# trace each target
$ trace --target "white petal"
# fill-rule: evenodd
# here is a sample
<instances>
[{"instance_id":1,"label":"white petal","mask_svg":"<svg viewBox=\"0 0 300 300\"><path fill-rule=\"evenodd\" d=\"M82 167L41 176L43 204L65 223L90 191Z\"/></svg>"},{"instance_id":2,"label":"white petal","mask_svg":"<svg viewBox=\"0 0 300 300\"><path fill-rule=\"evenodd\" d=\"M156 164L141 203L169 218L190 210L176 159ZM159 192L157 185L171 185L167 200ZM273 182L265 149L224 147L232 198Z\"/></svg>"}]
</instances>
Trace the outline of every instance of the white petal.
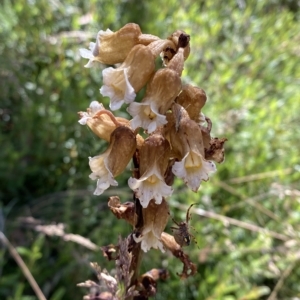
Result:
<instances>
[{"instance_id":1,"label":"white petal","mask_svg":"<svg viewBox=\"0 0 300 300\"><path fill-rule=\"evenodd\" d=\"M157 180L157 182L155 183L151 183L146 180L146 178L141 179L129 178L128 183L129 187L136 192L136 196L140 201L141 205L145 208L146 208L151 200L151 199L155 199L155 203L159 205L162 201L162 198L165 197L172 195L173 189L169 186L162 180Z\"/></svg>"},{"instance_id":2,"label":"white petal","mask_svg":"<svg viewBox=\"0 0 300 300\"><path fill-rule=\"evenodd\" d=\"M195 192L198 190L201 183L201 181L207 181L209 178L209 174L210 174L216 171L216 167L214 163L210 161L207 161L201 157L202 161L202 165L198 167L198 166L186 168L185 165L185 161L188 156L191 153L187 153L183 159L179 162L175 162L172 168L173 173L178 177L184 180L184 181L189 188Z\"/></svg>"},{"instance_id":3,"label":"white petal","mask_svg":"<svg viewBox=\"0 0 300 300\"><path fill-rule=\"evenodd\" d=\"M104 110L104 108L103 104L102 104L97 101L93 101L90 103L90 107L92 115L96 114L99 111Z\"/></svg>"},{"instance_id":4,"label":"white petal","mask_svg":"<svg viewBox=\"0 0 300 300\"><path fill-rule=\"evenodd\" d=\"M114 32L109 29L104 30L106 31L102 30L100 30L97 35L98 36L97 40L99 37L101 41L101 36L107 36L112 34Z\"/></svg>"},{"instance_id":5,"label":"white petal","mask_svg":"<svg viewBox=\"0 0 300 300\"><path fill-rule=\"evenodd\" d=\"M141 127L142 122L140 116L138 115L136 116L131 120L130 121L130 127L134 130L139 127Z\"/></svg>"},{"instance_id":6,"label":"white petal","mask_svg":"<svg viewBox=\"0 0 300 300\"><path fill-rule=\"evenodd\" d=\"M100 93L104 96L108 96L110 99L110 106L109 104L110 109L114 111L115 110L120 109L124 102L122 95L116 95L114 90L113 87L103 85L100 89Z\"/></svg>"},{"instance_id":7,"label":"white petal","mask_svg":"<svg viewBox=\"0 0 300 300\"><path fill-rule=\"evenodd\" d=\"M179 178L184 178L186 175L186 170L184 166L184 164L185 158L178 162L175 162L173 166L172 167L172 171L174 174L175 175Z\"/></svg>"},{"instance_id":8,"label":"white petal","mask_svg":"<svg viewBox=\"0 0 300 300\"><path fill-rule=\"evenodd\" d=\"M151 121L153 122L150 122L147 128L146 128L148 133L150 134L151 133L155 131L157 127L157 123L155 121Z\"/></svg>"},{"instance_id":9,"label":"white petal","mask_svg":"<svg viewBox=\"0 0 300 300\"><path fill-rule=\"evenodd\" d=\"M103 96L108 96L110 99L110 106L111 110L115 110L120 108L124 102L127 103L131 103L135 98L136 94L128 79L127 74L125 69L115 69L111 67L102 70L104 85L101 87L100 92Z\"/></svg>"},{"instance_id":10,"label":"white petal","mask_svg":"<svg viewBox=\"0 0 300 300\"><path fill-rule=\"evenodd\" d=\"M82 48L80 49L79 50L81 57L88 59L93 59L94 57L91 51L87 49Z\"/></svg>"},{"instance_id":11,"label":"white petal","mask_svg":"<svg viewBox=\"0 0 300 300\"><path fill-rule=\"evenodd\" d=\"M82 125L86 125L87 120L91 118L89 114L87 112L83 112L81 115L81 119L78 120L78 122Z\"/></svg>"},{"instance_id":12,"label":"white petal","mask_svg":"<svg viewBox=\"0 0 300 300\"><path fill-rule=\"evenodd\" d=\"M96 46L96 43L92 42L90 42L89 46L90 52L91 50L92 54Z\"/></svg>"},{"instance_id":13,"label":"white petal","mask_svg":"<svg viewBox=\"0 0 300 300\"><path fill-rule=\"evenodd\" d=\"M154 235L152 231L149 232L149 233L145 235L141 243L141 249L145 252L146 252L152 248L156 249L160 249L163 252L165 252L162 242Z\"/></svg>"},{"instance_id":14,"label":"white petal","mask_svg":"<svg viewBox=\"0 0 300 300\"><path fill-rule=\"evenodd\" d=\"M141 185L142 181L140 181L137 179L130 177L128 181L128 184L131 189L134 190L136 189Z\"/></svg>"},{"instance_id":15,"label":"white petal","mask_svg":"<svg viewBox=\"0 0 300 300\"><path fill-rule=\"evenodd\" d=\"M89 160L89 164L92 171L92 172L89 176L92 180L96 180L97 178L97 186L95 191L94 192L95 195L101 195L110 185L115 186L119 185L118 184L116 180L114 180L113 176L109 169L107 168L105 159L107 156L107 154L103 154L92 158L90 156Z\"/></svg>"},{"instance_id":16,"label":"white petal","mask_svg":"<svg viewBox=\"0 0 300 300\"><path fill-rule=\"evenodd\" d=\"M99 178L97 181L97 185L95 191L94 190L94 195L101 195L105 190L109 188L110 184L107 182L102 182Z\"/></svg>"},{"instance_id":17,"label":"white petal","mask_svg":"<svg viewBox=\"0 0 300 300\"><path fill-rule=\"evenodd\" d=\"M133 118L130 122L130 126L134 129L141 127L148 131L148 133L151 133L156 130L157 127L162 126L167 123L166 118L166 116L159 114L154 104L146 102L144 103L137 103L133 102L135 103L131 103L127 110L128 112ZM150 119L149 114L145 113L145 111L151 111L154 116L153 115Z\"/></svg>"}]
</instances>

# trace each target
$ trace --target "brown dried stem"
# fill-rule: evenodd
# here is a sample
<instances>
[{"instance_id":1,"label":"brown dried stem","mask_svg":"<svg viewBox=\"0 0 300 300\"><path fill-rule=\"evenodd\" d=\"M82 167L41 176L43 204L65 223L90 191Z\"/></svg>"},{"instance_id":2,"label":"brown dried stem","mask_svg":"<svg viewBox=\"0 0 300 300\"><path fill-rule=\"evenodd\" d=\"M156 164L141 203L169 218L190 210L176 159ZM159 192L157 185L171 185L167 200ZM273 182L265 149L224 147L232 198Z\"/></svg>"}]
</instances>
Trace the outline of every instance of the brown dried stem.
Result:
<instances>
[{"instance_id":1,"label":"brown dried stem","mask_svg":"<svg viewBox=\"0 0 300 300\"><path fill-rule=\"evenodd\" d=\"M0 239L8 249L10 254L16 262L18 264L27 280L34 291L36 295L39 300L46 300L46 298L37 283L33 276L21 257L13 246L2 232L0 232Z\"/></svg>"},{"instance_id":2,"label":"brown dried stem","mask_svg":"<svg viewBox=\"0 0 300 300\"><path fill-rule=\"evenodd\" d=\"M194 213L200 215L198 216L202 216L218 220L226 224L228 224L236 226L255 232L263 233L279 240L286 241L290 240L292 237L289 236L284 234L279 233L260 227L256 225L237 220L226 216L221 215L211 211L206 211L202 209L196 208L195 207L194 212ZM179 204L175 206L181 209L186 210L188 207L184 205Z\"/></svg>"}]
</instances>

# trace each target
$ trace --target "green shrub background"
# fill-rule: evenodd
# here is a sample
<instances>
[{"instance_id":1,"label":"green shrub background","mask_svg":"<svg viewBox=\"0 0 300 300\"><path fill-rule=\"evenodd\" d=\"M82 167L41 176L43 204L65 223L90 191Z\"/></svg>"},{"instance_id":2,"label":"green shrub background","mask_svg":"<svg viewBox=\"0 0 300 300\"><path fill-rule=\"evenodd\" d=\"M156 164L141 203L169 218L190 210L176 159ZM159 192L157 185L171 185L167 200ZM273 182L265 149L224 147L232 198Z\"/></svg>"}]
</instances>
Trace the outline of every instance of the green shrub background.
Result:
<instances>
[{"instance_id":1,"label":"green shrub background","mask_svg":"<svg viewBox=\"0 0 300 300\"><path fill-rule=\"evenodd\" d=\"M179 203L188 205L195 202L198 208L254 225L284 235L283 240L270 236L267 231L250 230L225 222L193 215L192 223L198 246L194 244L185 249L197 266L197 276L180 282L176 274L183 267L175 258L152 250L143 257L142 273L154 267L166 267L170 273L170 279L159 284L156 299L218 299L222 300L269 299L276 292L278 299L300 299L299 239L300 219L300 157L300 6L297 0L265 0L191 1L159 0L147 1L93 0L89 1L3 0L0 6L0 229L17 249L49 300L81 299L86 291L75 284L95 277L89 265L89 261L96 261L104 268L113 269L114 265L103 258L101 253L57 237L43 235L24 225L21 218L31 216L47 224L65 223L67 232L82 235L98 245L116 243L119 234L126 236L130 231L130 226L115 219L109 211L106 202L109 195L119 195L122 201L129 201L132 196L127 186L130 170L118 178L119 186L98 197L91 195L96 184L89 179L88 157L101 153L107 146L87 128L78 124L77 112L85 110L92 100L98 100L108 107L108 100L100 95L102 65L93 69L83 68L86 61L80 57L78 48L87 48L100 29L117 30L128 22L138 23L144 33L150 33L165 38L178 28L191 35L191 53L186 63L182 79L204 89L209 97L203 112L213 121L213 136L228 137L225 162L218 166L218 171L209 182L203 183L197 195L188 191L180 181L176 181L176 190L169 201L172 213L179 220L184 218L185 212L174 207ZM0 299L23 300L36 299L27 281L6 248L0 249ZM127 114L124 108L118 115Z\"/></svg>"}]
</instances>

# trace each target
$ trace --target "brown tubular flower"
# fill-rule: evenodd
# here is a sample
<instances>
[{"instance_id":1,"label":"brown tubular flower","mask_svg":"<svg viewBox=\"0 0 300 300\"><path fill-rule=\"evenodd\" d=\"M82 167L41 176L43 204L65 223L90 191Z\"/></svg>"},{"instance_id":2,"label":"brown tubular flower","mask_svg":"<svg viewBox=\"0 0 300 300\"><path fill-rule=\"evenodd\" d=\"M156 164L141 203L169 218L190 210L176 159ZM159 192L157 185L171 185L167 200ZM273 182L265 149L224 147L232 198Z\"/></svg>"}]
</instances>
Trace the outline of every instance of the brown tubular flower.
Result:
<instances>
[{"instance_id":1,"label":"brown tubular flower","mask_svg":"<svg viewBox=\"0 0 300 300\"><path fill-rule=\"evenodd\" d=\"M78 112L80 119L78 122L82 125L88 125L89 127L97 136L106 141L109 142L111 137L112 132L119 126L125 126L130 128L129 120L119 117L115 117L111 111L105 109L103 105L97 101L92 101L89 108L87 108L87 112ZM138 150L142 145L144 141L143 137L138 134L136 135L137 145Z\"/></svg>"},{"instance_id":2,"label":"brown tubular flower","mask_svg":"<svg viewBox=\"0 0 300 300\"><path fill-rule=\"evenodd\" d=\"M204 156L204 147L202 138L202 134L201 130L199 126L195 121L191 120L187 112L183 107L178 104L174 103L172 107L173 117L173 122L171 120L170 125L173 123L173 127L167 126L165 129L169 131L165 133L169 137L172 151L177 159L181 160L187 152L191 150L199 153Z\"/></svg>"},{"instance_id":3,"label":"brown tubular flower","mask_svg":"<svg viewBox=\"0 0 300 300\"><path fill-rule=\"evenodd\" d=\"M91 67L95 61L105 64L111 65L123 62L128 54L134 46L138 44L139 40L139 37L142 33L140 29L139 25L133 23L129 23L117 31L113 32L108 29L106 31L100 30L97 35L96 43L90 43L90 50L84 49L80 49L81 56L90 59L86 67Z\"/></svg>"},{"instance_id":4,"label":"brown tubular flower","mask_svg":"<svg viewBox=\"0 0 300 300\"><path fill-rule=\"evenodd\" d=\"M146 139L139 152L140 159L139 160L139 164L140 178L129 178L128 183L129 187L134 191L142 206L146 209L151 199L155 199L155 203L160 204L164 198L172 194L172 188L165 183L164 175L168 166L170 149L169 143L161 134L157 133L150 136Z\"/></svg>"},{"instance_id":5,"label":"brown tubular flower","mask_svg":"<svg viewBox=\"0 0 300 300\"><path fill-rule=\"evenodd\" d=\"M103 81L104 85L101 87L100 92L103 96L108 96L110 99L110 106L111 110L116 110L120 108L124 102L127 103L134 101L136 94L147 82L155 71L155 62L151 50L147 46L141 45L137 45L132 48L126 59L117 69L111 67L104 69L102 73L103 75Z\"/></svg>"},{"instance_id":6,"label":"brown tubular flower","mask_svg":"<svg viewBox=\"0 0 300 300\"><path fill-rule=\"evenodd\" d=\"M117 176L122 173L128 164L132 157L136 149L136 141L135 136L132 131L132 130L125 126L121 126L116 128L111 135L110 141L110 145L111 151L107 163L107 165L114 176Z\"/></svg>"},{"instance_id":7,"label":"brown tubular flower","mask_svg":"<svg viewBox=\"0 0 300 300\"><path fill-rule=\"evenodd\" d=\"M80 118L79 123L82 125L88 125L91 130L99 137L107 141L110 141L111 133L119 126L129 126L129 121L126 119L114 116L110 111L105 109L103 105L97 101L92 101L89 108L88 107L87 112L77 112Z\"/></svg>"},{"instance_id":8,"label":"brown tubular flower","mask_svg":"<svg viewBox=\"0 0 300 300\"><path fill-rule=\"evenodd\" d=\"M146 84L155 71L155 59L164 48L168 45L174 46L172 42L168 40L157 40L146 46L140 44L133 47L123 63L117 68L108 67L102 71L104 85L100 88L101 95L110 97L110 108L113 110L119 109L124 102L128 104L134 101L137 92L139 92Z\"/></svg>"},{"instance_id":9,"label":"brown tubular flower","mask_svg":"<svg viewBox=\"0 0 300 300\"><path fill-rule=\"evenodd\" d=\"M133 236L136 243L141 242L141 247L144 252L146 252L152 248L159 249L163 252L165 251L162 244L160 240L161 235L167 224L169 215L168 214L169 209L167 203L165 199L163 199L160 205L156 204L152 200L147 207L143 209L143 219L144 223L142 231L137 234Z\"/></svg>"},{"instance_id":10,"label":"brown tubular flower","mask_svg":"<svg viewBox=\"0 0 300 300\"><path fill-rule=\"evenodd\" d=\"M130 122L132 128L135 129L141 127L145 129L149 133L154 132L158 127L162 126L167 123L165 114L170 107L177 96L181 89L181 80L180 76L177 72L170 68L165 68L157 71L149 83L147 87L145 96L141 103L131 103L127 110L133 118Z\"/></svg>"},{"instance_id":11,"label":"brown tubular flower","mask_svg":"<svg viewBox=\"0 0 300 300\"><path fill-rule=\"evenodd\" d=\"M98 156L91 158L89 162L92 173L90 174L90 178L97 181L97 187L94 193L95 195L99 195L103 193L110 185L118 185L114 178L123 172L133 155L136 149L136 139L134 134L130 128L124 126L120 126L115 129L112 133L110 139L110 145L108 149L102 154Z\"/></svg>"},{"instance_id":12,"label":"brown tubular flower","mask_svg":"<svg viewBox=\"0 0 300 300\"><path fill-rule=\"evenodd\" d=\"M175 103L172 108L174 119L170 126L166 126L166 135L170 141L173 155L177 160L172 167L173 173L178 177L184 180L188 187L195 192L197 192L202 181L207 181L209 178L208 174L215 172L216 168L213 162L205 160L205 153L201 129L197 123L189 118L187 111L181 106Z\"/></svg>"}]
</instances>

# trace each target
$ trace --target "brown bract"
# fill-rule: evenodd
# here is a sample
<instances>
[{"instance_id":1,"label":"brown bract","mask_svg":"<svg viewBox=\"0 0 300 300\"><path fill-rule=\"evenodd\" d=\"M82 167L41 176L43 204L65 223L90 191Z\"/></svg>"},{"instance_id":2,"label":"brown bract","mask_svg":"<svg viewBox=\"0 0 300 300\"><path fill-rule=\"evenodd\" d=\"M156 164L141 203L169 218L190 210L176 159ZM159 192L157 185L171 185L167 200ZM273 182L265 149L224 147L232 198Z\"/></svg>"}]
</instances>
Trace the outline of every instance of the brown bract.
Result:
<instances>
[{"instance_id":1,"label":"brown bract","mask_svg":"<svg viewBox=\"0 0 300 300\"><path fill-rule=\"evenodd\" d=\"M163 199L161 204L157 205L153 200L151 201L146 209L143 208L143 213L144 227L145 229L150 226L152 226L152 230L155 236L161 237L160 236L161 234L165 228L167 224L169 216L168 214L169 208L166 200L164 199Z\"/></svg>"},{"instance_id":2,"label":"brown bract","mask_svg":"<svg viewBox=\"0 0 300 300\"><path fill-rule=\"evenodd\" d=\"M150 102L154 104L158 109L158 113L165 114L166 112L171 106L181 89L181 80L179 75L173 70L168 68L164 68L157 71L154 76L148 84L146 91L145 96L141 102Z\"/></svg>"},{"instance_id":3,"label":"brown bract","mask_svg":"<svg viewBox=\"0 0 300 300\"><path fill-rule=\"evenodd\" d=\"M106 150L110 153L107 160L107 166L109 170L110 170L114 177L122 173L128 164L132 157L136 149L136 139L134 134L130 128L123 126L118 127L112 132L110 140L110 147Z\"/></svg>"},{"instance_id":4,"label":"brown bract","mask_svg":"<svg viewBox=\"0 0 300 300\"><path fill-rule=\"evenodd\" d=\"M140 150L139 155L139 167L141 177L150 170L152 166L156 164L160 171L160 174L164 174L168 165L170 149L169 142L160 134L153 134L147 138L144 142Z\"/></svg>"}]
</instances>

